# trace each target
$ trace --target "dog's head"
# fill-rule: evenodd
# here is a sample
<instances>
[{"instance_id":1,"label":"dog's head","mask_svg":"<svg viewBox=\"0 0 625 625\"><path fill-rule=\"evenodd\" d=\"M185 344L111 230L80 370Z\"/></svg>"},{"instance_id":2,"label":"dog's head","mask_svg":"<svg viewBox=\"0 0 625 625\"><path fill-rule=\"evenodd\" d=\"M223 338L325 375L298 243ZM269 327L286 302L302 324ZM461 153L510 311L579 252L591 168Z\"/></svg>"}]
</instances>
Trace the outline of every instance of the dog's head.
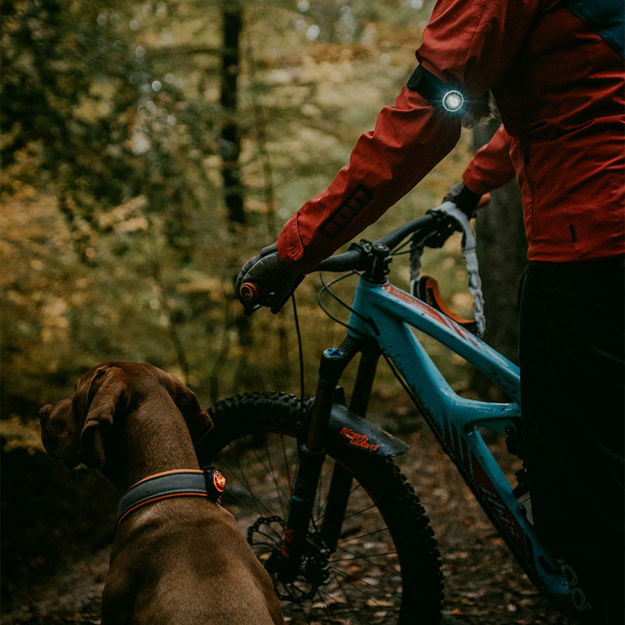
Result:
<instances>
[{"instance_id":1,"label":"dog's head","mask_svg":"<svg viewBox=\"0 0 625 625\"><path fill-rule=\"evenodd\" d=\"M80 431L73 414L71 399L64 399L54 404L49 404L42 407L39 412L43 444L48 454L52 457L61 461L70 468L77 465L81 460Z\"/></svg>"},{"instance_id":2,"label":"dog's head","mask_svg":"<svg viewBox=\"0 0 625 625\"><path fill-rule=\"evenodd\" d=\"M73 397L41 408L39 412L44 447L50 455L72 468L81 462L102 470L107 463L106 450L109 446L115 423L153 394L165 390L183 416L194 442L212 427L212 421L206 412L201 409L194 393L174 376L150 365L139 363L108 363L90 369L77 381Z\"/></svg>"}]
</instances>

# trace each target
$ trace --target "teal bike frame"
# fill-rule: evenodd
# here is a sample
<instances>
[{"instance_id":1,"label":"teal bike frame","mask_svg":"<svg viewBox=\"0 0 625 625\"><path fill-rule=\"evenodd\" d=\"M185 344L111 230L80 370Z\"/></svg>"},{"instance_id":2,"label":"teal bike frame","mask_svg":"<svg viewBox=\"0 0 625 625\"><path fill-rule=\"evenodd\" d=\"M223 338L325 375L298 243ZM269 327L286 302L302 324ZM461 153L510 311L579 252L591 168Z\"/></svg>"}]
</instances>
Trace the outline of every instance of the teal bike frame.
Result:
<instances>
[{"instance_id":1,"label":"teal bike frame","mask_svg":"<svg viewBox=\"0 0 625 625\"><path fill-rule=\"evenodd\" d=\"M352 303L347 336L340 347L325 350L321 359L317 391L300 449L300 462L291 500L282 551L275 554L270 567L288 581L295 576L307 543L307 531L325 447L337 439L325 435L329 426L348 423L338 433L348 438L350 444L365 445L373 454L398 455L397 443L391 437L370 431L365 418L378 356L382 353L389 360L446 452L455 464L480 504L527 574L539 589L566 613L584 612L589 606L573 569L547 550L538 537L527 510L515 495L528 495L527 484L522 482L513 488L485 442L479 428L485 428L506 436L509 451L521 458L520 372L517 366L440 310L396 287L386 280L391 250L409 235L422 247L433 234L440 245L452 234L444 204L425 216L408 223L374 243L362 241L347 252L325 260L316 269L320 271L363 271ZM446 381L415 334L414 329L428 335L474 365L503 390L509 402L485 402L459 396ZM335 465L321 529L321 539L330 551L336 546L352 479L345 470ZM343 371L355 354L362 353L349 410L337 405L335 392ZM371 432L375 440L371 446L365 431ZM523 470L516 477L526 477Z\"/></svg>"},{"instance_id":2,"label":"teal bike frame","mask_svg":"<svg viewBox=\"0 0 625 625\"><path fill-rule=\"evenodd\" d=\"M527 516L525 509L516 499L510 484L488 448L477 427L483 427L508 436L520 434L520 377L518 367L469 331L426 303L389 283L377 284L361 279L357 289L349 322L349 335L357 341L367 337L375 342L394 365L408 386L414 399L435 434L485 511L525 571L542 592L566 611L577 611L583 601L576 593L567 570L543 546ZM454 392L415 335L411 328L419 330L435 339L474 365L502 388L510 399L509 403L492 403L464 398Z\"/></svg>"}]
</instances>

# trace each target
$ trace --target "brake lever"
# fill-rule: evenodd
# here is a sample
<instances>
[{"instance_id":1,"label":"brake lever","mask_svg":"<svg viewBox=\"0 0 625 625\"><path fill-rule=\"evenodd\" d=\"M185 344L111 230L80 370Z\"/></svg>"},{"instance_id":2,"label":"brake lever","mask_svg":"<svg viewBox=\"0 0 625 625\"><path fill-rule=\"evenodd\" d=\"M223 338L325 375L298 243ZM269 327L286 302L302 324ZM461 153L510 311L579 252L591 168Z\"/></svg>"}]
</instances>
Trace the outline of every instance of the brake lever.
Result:
<instances>
[{"instance_id":1,"label":"brake lever","mask_svg":"<svg viewBox=\"0 0 625 625\"><path fill-rule=\"evenodd\" d=\"M478 336L483 336L485 329L485 320L483 304L483 298L476 248L475 235L470 225L469 219L465 213L452 202L446 201L440 206L428 212L438 219L452 220L451 228L459 230L462 234L462 250L469 276L468 287L474 302L475 318ZM417 255L411 267L411 289L414 289L420 266L420 251L415 248ZM412 273L413 264L417 271ZM457 227L452 224L457 222Z\"/></svg>"}]
</instances>

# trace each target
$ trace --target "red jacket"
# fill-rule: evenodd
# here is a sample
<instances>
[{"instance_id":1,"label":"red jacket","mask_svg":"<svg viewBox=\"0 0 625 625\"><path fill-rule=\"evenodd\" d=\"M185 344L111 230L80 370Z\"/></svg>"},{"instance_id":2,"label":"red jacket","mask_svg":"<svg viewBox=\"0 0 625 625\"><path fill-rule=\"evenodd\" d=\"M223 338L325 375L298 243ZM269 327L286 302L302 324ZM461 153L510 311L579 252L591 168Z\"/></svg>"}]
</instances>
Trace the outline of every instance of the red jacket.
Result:
<instances>
[{"instance_id":1,"label":"red jacket","mask_svg":"<svg viewBox=\"0 0 625 625\"><path fill-rule=\"evenodd\" d=\"M449 84L461 85L466 98L478 98L490 89L494 94L508 135L510 161L521 187L530 260L573 261L625 253L625 155L623 136L625 125L625 74L619 49L620 25L600 15L598 25L592 13L609 4L611 12L620 3L586 0L438 0L416 56L425 69ZM306 203L285 225L277 241L282 259L304 273L364 229L414 186L453 148L460 135L460 120L429 104L422 96L404 86L393 106L382 109L374 130L360 137L349 160L325 192ZM467 181L470 189L481 193L500 183L499 173L486 173L488 156L495 143L478 155L467 172L481 173ZM513 171L505 164L507 180ZM503 130L493 141L503 140Z\"/></svg>"},{"instance_id":2,"label":"red jacket","mask_svg":"<svg viewBox=\"0 0 625 625\"><path fill-rule=\"evenodd\" d=\"M473 192L481 195L506 184L515 176L515 170L510 157L512 139L502 124L488 143L479 149L462 176L464 184Z\"/></svg>"}]
</instances>

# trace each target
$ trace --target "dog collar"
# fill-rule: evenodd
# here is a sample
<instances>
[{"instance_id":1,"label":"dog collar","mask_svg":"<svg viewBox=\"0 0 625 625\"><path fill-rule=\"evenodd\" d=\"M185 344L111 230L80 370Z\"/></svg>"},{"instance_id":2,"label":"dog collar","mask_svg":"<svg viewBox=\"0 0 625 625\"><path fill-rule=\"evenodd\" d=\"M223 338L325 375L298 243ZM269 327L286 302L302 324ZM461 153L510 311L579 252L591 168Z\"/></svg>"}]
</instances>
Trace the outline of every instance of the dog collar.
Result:
<instances>
[{"instance_id":1,"label":"dog collar","mask_svg":"<svg viewBox=\"0 0 625 625\"><path fill-rule=\"evenodd\" d=\"M219 500L225 489L226 479L220 472L213 467L206 467L202 469L179 469L160 473L144 478L132 486L122 495L117 508L117 526L121 523L125 518L140 508L153 502L159 501L176 497L203 497L215 502Z\"/></svg>"}]
</instances>

